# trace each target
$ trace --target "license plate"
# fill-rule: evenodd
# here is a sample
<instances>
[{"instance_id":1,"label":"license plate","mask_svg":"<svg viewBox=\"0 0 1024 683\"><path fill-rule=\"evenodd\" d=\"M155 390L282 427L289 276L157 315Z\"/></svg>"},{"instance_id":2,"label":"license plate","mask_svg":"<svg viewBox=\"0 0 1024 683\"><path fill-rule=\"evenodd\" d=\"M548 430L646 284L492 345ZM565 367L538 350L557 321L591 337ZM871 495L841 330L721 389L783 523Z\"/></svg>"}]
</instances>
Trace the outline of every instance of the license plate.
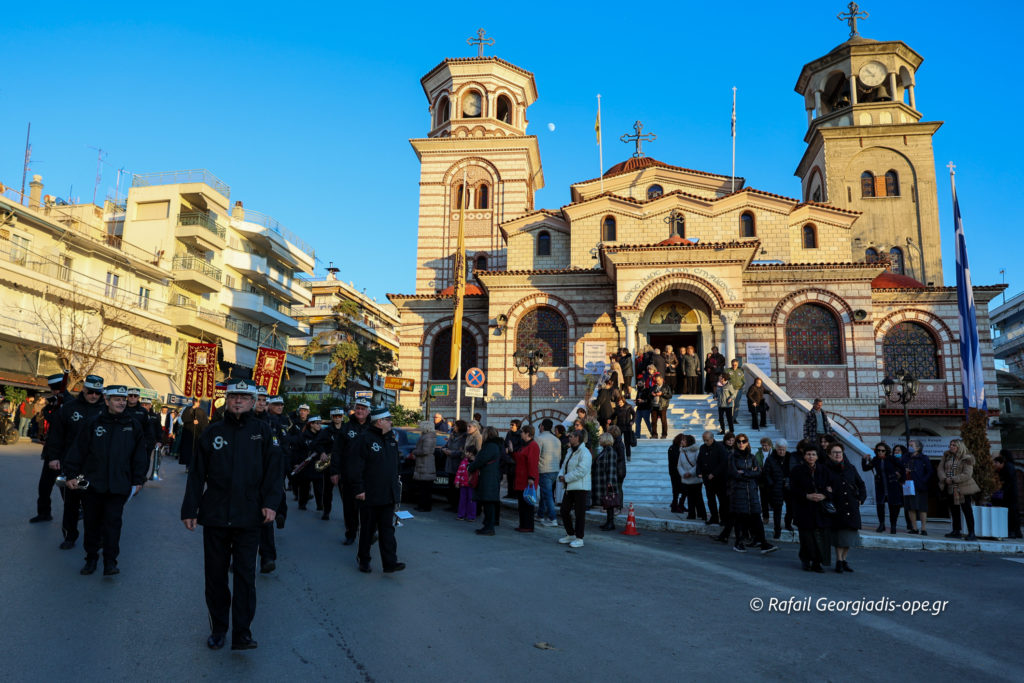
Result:
<instances>
[{"instance_id":1,"label":"license plate","mask_svg":"<svg viewBox=\"0 0 1024 683\"><path fill-rule=\"evenodd\" d=\"M449 483L449 478L446 476L437 476L435 479L435 485L447 486Z\"/></svg>"}]
</instances>

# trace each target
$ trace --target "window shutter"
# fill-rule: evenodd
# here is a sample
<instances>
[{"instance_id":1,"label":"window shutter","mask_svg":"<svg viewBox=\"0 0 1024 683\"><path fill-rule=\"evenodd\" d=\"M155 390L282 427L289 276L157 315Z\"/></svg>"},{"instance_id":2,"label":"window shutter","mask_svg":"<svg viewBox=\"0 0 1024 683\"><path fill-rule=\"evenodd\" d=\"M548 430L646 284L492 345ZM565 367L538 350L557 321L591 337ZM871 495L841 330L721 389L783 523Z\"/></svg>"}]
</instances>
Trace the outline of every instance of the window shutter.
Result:
<instances>
[{"instance_id":1,"label":"window shutter","mask_svg":"<svg viewBox=\"0 0 1024 683\"><path fill-rule=\"evenodd\" d=\"M886 196L886 189L885 176L884 175L880 176L876 176L874 179L875 189L875 197L882 197Z\"/></svg>"}]
</instances>

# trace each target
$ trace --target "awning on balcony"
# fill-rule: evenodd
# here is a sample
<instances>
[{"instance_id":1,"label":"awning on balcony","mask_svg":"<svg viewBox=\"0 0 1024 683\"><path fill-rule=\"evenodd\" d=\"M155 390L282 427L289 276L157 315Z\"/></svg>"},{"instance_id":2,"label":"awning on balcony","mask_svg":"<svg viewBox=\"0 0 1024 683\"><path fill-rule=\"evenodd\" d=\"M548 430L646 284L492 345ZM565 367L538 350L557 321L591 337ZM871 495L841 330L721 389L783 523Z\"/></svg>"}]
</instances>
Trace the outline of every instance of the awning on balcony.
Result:
<instances>
[{"instance_id":1,"label":"awning on balcony","mask_svg":"<svg viewBox=\"0 0 1024 683\"><path fill-rule=\"evenodd\" d=\"M234 364L237 362L237 343L222 339L220 343L224 362Z\"/></svg>"},{"instance_id":2,"label":"awning on balcony","mask_svg":"<svg viewBox=\"0 0 1024 683\"><path fill-rule=\"evenodd\" d=\"M252 369L255 366L256 352L234 342L223 340L221 342L223 357L223 361L228 364Z\"/></svg>"}]
</instances>

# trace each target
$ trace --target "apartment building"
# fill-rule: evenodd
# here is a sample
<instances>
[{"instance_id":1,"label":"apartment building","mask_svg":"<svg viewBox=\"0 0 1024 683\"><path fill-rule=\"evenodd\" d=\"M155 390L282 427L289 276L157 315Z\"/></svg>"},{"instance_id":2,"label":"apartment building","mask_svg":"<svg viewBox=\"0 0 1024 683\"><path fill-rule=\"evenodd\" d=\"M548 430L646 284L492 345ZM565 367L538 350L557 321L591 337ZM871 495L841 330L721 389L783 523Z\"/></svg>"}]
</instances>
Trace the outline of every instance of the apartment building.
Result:
<instances>
[{"instance_id":1,"label":"apartment building","mask_svg":"<svg viewBox=\"0 0 1024 683\"><path fill-rule=\"evenodd\" d=\"M250 377L259 345L287 350L289 336L308 335L308 327L290 315L291 306L310 304L313 294L303 277L312 274L316 256L312 248L270 216L244 208L241 201L231 202L229 186L204 169L134 176L126 203L71 205L43 192L42 178L34 175L28 196L0 186L0 292L6 305L0 308L0 384L45 388L44 376L75 364L101 373L109 383L122 383L155 389L162 395L181 392L186 346L189 341L218 342L220 376ZM285 373L303 376L313 368L311 362L290 354Z\"/></svg>"},{"instance_id":2,"label":"apartment building","mask_svg":"<svg viewBox=\"0 0 1024 683\"><path fill-rule=\"evenodd\" d=\"M335 307L343 301L352 301L358 308L358 315L352 322L358 334L370 343L393 351L397 362L399 347L397 328L399 321L395 307L389 303L380 303L359 290L353 284L337 280L338 268L329 267L326 279L309 282L313 298L309 304L293 307L291 314L310 329L306 336L289 338L289 357L301 355L314 335L323 334L322 343L331 343L331 333L337 330ZM325 378L333 366L328 351L311 356L311 370L304 376L295 376L287 384L289 392L304 393L315 401L334 396L351 399L357 390L373 390L375 401L395 402L395 391L384 389L384 376L377 376L371 384L368 378L359 377L351 379L345 392L334 390L325 384Z\"/></svg>"}]
</instances>

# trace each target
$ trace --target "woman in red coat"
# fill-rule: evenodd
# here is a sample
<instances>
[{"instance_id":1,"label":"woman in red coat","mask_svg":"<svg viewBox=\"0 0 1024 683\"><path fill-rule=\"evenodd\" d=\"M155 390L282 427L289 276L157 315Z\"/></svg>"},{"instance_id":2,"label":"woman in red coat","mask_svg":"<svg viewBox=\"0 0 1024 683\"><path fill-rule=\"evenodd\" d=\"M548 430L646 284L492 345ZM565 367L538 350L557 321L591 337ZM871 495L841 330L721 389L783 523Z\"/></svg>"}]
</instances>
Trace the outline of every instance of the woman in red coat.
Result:
<instances>
[{"instance_id":1,"label":"woman in red coat","mask_svg":"<svg viewBox=\"0 0 1024 683\"><path fill-rule=\"evenodd\" d=\"M515 530L519 532L534 532L535 506L524 500L524 492L530 484L535 488L539 478L538 468L540 449L534 438L535 429L529 424L520 430L523 446L514 452L515 464L515 489L517 494L519 517L519 525Z\"/></svg>"}]
</instances>

